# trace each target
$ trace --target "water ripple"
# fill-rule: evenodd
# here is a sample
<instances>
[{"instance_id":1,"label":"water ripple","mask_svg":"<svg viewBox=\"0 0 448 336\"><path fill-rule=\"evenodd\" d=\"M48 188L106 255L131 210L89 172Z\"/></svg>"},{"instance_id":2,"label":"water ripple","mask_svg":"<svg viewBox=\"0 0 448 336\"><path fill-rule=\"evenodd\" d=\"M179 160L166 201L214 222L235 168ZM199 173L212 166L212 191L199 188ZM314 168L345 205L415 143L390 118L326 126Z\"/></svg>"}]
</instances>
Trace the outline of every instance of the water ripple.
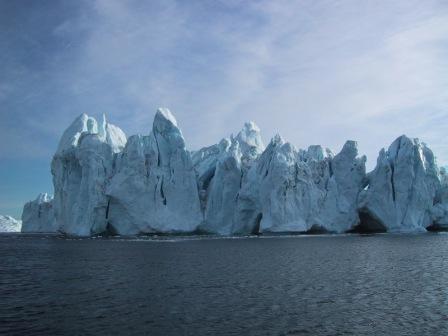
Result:
<instances>
[{"instance_id":1,"label":"water ripple","mask_svg":"<svg viewBox=\"0 0 448 336\"><path fill-rule=\"evenodd\" d=\"M55 236L23 235L0 235L0 334L13 335L118 335L122 334L145 335L439 335L448 334L448 235L438 234L407 235L333 236L301 238L272 237L268 239L202 239L198 237L151 239L65 239ZM169 244L140 244L141 241L171 242Z\"/></svg>"}]
</instances>

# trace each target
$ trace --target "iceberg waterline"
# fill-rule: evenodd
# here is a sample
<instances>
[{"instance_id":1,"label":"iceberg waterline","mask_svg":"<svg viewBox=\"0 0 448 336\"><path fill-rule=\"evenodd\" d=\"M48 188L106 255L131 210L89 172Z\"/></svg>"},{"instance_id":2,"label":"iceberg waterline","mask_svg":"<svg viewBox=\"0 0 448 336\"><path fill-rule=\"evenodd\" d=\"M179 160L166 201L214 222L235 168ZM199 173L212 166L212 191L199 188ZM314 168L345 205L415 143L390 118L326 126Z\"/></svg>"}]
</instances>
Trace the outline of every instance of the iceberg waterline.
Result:
<instances>
[{"instance_id":1,"label":"iceberg waterline","mask_svg":"<svg viewBox=\"0 0 448 336\"><path fill-rule=\"evenodd\" d=\"M161 233L203 233L226 235L270 233L343 232L400 232L448 229L448 179L445 170L438 167L432 151L417 139L411 139L403 135L396 139L387 150L381 149L374 171L366 174L366 157L358 155L357 142L348 140L337 155L317 145L299 151L277 134L265 148L258 127L249 121L238 134L222 140L217 144L192 152L188 151L181 131L169 109L161 108L156 113L150 134L146 136L136 135L127 138L121 129L107 122L104 116L100 122L84 114L78 117L63 134L51 165L55 193L54 198L44 193L24 206L22 217L22 232L59 232L71 235L86 236L104 233L126 235Z\"/></svg>"}]
</instances>

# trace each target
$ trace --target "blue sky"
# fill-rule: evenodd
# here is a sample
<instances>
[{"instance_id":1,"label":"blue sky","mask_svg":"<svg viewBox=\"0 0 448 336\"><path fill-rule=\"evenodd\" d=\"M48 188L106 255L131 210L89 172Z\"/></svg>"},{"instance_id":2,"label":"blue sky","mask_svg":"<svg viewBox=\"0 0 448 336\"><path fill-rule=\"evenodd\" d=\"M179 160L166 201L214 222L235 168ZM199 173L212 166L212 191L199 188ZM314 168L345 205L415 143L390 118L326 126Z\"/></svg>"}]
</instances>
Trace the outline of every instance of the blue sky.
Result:
<instances>
[{"instance_id":1,"label":"blue sky","mask_svg":"<svg viewBox=\"0 0 448 336\"><path fill-rule=\"evenodd\" d=\"M119 126L128 134L149 133L156 107L167 105L175 115L191 150L216 142L241 128L245 120L253 120L260 126L266 143L276 132L299 148L319 143L337 152L347 139L358 140L361 153L367 154L369 168L374 166L379 148L389 145L401 133L429 143L442 165L448 163L448 147L445 137L448 126L448 2L428 0L378 1L167 1L100 0L94 1L50 1L0 0L0 213L20 217L22 204L44 191L53 192L49 162L62 132L76 116L83 112L96 116L106 113L110 121Z\"/></svg>"}]
</instances>

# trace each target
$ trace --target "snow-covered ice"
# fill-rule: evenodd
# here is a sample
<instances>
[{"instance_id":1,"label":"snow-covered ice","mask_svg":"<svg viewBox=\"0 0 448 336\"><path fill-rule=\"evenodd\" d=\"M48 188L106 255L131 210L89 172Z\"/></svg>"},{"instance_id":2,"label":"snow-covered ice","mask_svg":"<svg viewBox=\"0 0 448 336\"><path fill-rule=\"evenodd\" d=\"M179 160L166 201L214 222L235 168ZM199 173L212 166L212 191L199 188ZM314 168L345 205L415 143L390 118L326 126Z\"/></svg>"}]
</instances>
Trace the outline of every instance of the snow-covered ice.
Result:
<instances>
[{"instance_id":1,"label":"snow-covered ice","mask_svg":"<svg viewBox=\"0 0 448 336\"><path fill-rule=\"evenodd\" d=\"M3 232L19 232L21 231L22 221L16 219L10 216L0 215L0 233Z\"/></svg>"}]
</instances>

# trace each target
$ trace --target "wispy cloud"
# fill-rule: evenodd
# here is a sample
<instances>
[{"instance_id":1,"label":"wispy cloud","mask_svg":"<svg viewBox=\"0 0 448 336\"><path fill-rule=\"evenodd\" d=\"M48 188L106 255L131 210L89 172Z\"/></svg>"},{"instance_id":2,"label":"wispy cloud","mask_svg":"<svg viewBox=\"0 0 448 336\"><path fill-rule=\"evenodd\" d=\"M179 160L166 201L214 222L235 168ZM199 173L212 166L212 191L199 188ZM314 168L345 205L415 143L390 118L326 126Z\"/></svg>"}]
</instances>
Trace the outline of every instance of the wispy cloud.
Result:
<instances>
[{"instance_id":1,"label":"wispy cloud","mask_svg":"<svg viewBox=\"0 0 448 336\"><path fill-rule=\"evenodd\" d=\"M108 112L111 119L128 133L148 133L155 108L160 105L168 106L174 111L192 149L215 142L239 128L245 120L252 119L259 124L267 141L276 131L299 147L320 143L337 151L348 138L358 140L362 151L369 155L369 163L375 163L377 151L402 133L421 138L432 146L442 162L448 162L448 149L444 143L448 109L448 47L445 42L448 35L448 5L442 1L255 1L188 2L176 1L131 1L99 0L80 2L75 9L60 8L63 13L44 29L20 32L29 36L21 42L32 43L39 62L22 63L13 57L16 51L10 49L11 56L6 63L12 73L0 85L0 101L6 102L0 129L8 128L0 140L11 144L0 148L2 155L22 155L31 143L48 150L31 149L35 155L50 155L54 147L50 146L73 117L82 112L97 114ZM15 121L3 124L6 117ZM51 39L43 38L50 31ZM46 7L34 11L46 12Z\"/></svg>"}]
</instances>

